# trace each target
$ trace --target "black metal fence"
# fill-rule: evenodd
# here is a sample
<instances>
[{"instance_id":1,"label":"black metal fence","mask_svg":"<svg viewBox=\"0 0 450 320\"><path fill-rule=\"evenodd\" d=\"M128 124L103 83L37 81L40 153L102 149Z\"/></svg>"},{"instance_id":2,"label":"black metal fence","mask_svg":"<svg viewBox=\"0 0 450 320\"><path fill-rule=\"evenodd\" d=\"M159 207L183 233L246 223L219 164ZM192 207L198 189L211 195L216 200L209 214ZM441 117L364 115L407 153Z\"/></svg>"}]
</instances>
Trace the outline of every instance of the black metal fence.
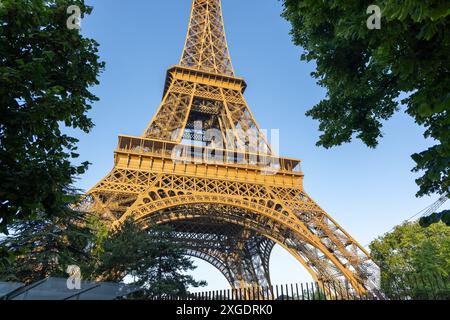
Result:
<instances>
[{"instance_id":1,"label":"black metal fence","mask_svg":"<svg viewBox=\"0 0 450 320\"><path fill-rule=\"evenodd\" d=\"M450 300L450 276L444 277L433 274L423 275L425 274L405 274L400 277L396 277L384 280L382 282L380 291L382 292L385 299L394 300Z\"/></svg>"},{"instance_id":2,"label":"black metal fence","mask_svg":"<svg viewBox=\"0 0 450 320\"><path fill-rule=\"evenodd\" d=\"M351 286L342 284L337 282L329 282L317 283L319 282L279 285L275 285L267 287L253 287L234 289L199 292L178 296L171 296L167 295L158 297L158 300L226 300L230 301L235 300L255 300L259 301L270 300L450 300L450 281L441 277L430 275L428 276L418 275L412 276L405 276L387 281L383 281L380 289L367 290L365 293L360 293L354 290Z\"/></svg>"}]
</instances>

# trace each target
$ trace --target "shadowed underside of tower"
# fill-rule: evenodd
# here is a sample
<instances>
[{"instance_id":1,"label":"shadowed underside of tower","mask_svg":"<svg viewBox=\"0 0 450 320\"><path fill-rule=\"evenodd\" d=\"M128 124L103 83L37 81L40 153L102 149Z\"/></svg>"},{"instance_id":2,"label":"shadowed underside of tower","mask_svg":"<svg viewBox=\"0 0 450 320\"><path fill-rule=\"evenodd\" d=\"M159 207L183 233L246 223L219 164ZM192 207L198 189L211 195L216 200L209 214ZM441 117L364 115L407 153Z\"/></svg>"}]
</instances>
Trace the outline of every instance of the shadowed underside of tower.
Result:
<instances>
[{"instance_id":1,"label":"shadowed underside of tower","mask_svg":"<svg viewBox=\"0 0 450 320\"><path fill-rule=\"evenodd\" d=\"M303 186L303 174L300 170L300 160L281 158L274 153L251 113L243 95L247 85L244 80L234 75L225 34L220 0L193 0L187 38L180 63L168 69L162 101L154 117L141 137L120 136L113 170L88 192L83 204L86 210L99 214L113 225L122 223L129 218L141 221L144 228L156 224L169 224L173 226L177 241L184 247L187 254L208 261L223 274L233 288L270 285L269 258L275 244L282 246L302 264L320 285L332 281L352 288L356 293L365 293L372 285L377 269L364 248L358 243L305 193Z\"/></svg>"}]
</instances>

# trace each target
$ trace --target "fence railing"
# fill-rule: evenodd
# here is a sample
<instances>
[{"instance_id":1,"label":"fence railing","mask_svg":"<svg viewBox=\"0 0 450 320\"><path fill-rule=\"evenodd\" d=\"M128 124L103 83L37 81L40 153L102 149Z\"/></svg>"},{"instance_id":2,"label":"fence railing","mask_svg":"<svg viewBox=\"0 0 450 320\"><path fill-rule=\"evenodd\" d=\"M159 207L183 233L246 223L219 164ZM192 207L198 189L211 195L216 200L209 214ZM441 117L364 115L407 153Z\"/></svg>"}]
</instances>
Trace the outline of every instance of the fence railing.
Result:
<instances>
[{"instance_id":1,"label":"fence railing","mask_svg":"<svg viewBox=\"0 0 450 320\"><path fill-rule=\"evenodd\" d=\"M421 274L410 275L406 274L399 277L389 279L382 282L381 289L385 298L392 300L450 300L450 277L445 278L438 275L432 274L423 275Z\"/></svg>"},{"instance_id":2,"label":"fence railing","mask_svg":"<svg viewBox=\"0 0 450 320\"><path fill-rule=\"evenodd\" d=\"M351 286L343 284L339 282L327 282L297 283L264 287L254 287L189 293L184 295L164 295L154 299L158 300L226 300L230 301L237 300L254 300L259 301L272 300L450 300L450 281L441 277L432 275L425 276L421 275L413 275L384 281L379 289L367 291L363 294L356 292Z\"/></svg>"}]
</instances>

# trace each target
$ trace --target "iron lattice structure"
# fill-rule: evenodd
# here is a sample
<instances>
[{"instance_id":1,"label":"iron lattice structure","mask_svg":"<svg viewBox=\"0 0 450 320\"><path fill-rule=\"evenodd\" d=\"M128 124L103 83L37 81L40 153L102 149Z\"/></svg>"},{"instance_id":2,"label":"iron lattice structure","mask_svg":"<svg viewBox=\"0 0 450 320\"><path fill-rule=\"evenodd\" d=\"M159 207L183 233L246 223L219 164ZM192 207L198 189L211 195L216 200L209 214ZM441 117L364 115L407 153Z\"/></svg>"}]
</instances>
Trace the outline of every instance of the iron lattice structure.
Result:
<instances>
[{"instance_id":1,"label":"iron lattice structure","mask_svg":"<svg viewBox=\"0 0 450 320\"><path fill-rule=\"evenodd\" d=\"M244 79L235 76L231 62L224 29L220 0L193 0L187 38L180 63L168 69L162 102L151 122L141 137L120 136L113 170L87 193L84 204L86 210L99 214L114 226L130 218L141 221L145 227L157 224L171 224L177 232L176 240L184 246L186 254L208 261L223 274L233 288L270 285L269 258L275 244L279 244L294 256L309 272L316 282L339 281L359 293L363 293L371 287L377 269L371 260L368 252L307 195L303 188L303 174L300 169L300 160L283 158L274 155L268 142L258 126L243 96L246 86ZM242 132L253 130L260 152L256 153L239 147L245 144ZM210 129L216 130L223 140L225 147L219 150L206 132ZM277 170L268 174L266 163L275 163ZM216 156L222 154L219 162Z\"/></svg>"}]
</instances>

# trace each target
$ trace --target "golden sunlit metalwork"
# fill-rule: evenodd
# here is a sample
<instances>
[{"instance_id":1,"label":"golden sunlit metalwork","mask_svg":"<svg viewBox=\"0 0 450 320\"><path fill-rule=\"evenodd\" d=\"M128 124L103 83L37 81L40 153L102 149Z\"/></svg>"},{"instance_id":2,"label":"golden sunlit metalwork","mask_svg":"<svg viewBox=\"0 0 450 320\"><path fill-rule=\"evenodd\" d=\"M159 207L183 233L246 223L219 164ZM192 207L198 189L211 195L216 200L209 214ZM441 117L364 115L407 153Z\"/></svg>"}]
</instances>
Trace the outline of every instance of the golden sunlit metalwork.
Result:
<instances>
[{"instance_id":1,"label":"golden sunlit metalwork","mask_svg":"<svg viewBox=\"0 0 450 320\"><path fill-rule=\"evenodd\" d=\"M193 0L187 39L180 63L168 69L162 102L152 120L141 137L120 136L113 171L89 191L84 201L85 208L100 215L114 226L130 218L140 221L147 226L155 224L171 224L176 231L177 241L183 245L187 254L208 261L223 274L233 288L270 285L269 258L275 244L279 244L296 258L320 285L328 281L336 281L343 285L352 287L356 293L363 294L373 286L373 277L377 270L367 251L310 198L303 188L303 174L300 169L300 160L281 158L275 155L249 109L243 95L247 85L245 80L234 75L225 34L220 0ZM254 130L257 144L262 152L253 153L235 146L235 142L246 143L240 133ZM219 131L225 146L222 150L217 149L204 132L211 129ZM219 162L214 156L210 162L205 155L220 152L224 155ZM267 163L276 163L276 172L267 172ZM201 122L201 129L195 126Z\"/></svg>"}]
</instances>

